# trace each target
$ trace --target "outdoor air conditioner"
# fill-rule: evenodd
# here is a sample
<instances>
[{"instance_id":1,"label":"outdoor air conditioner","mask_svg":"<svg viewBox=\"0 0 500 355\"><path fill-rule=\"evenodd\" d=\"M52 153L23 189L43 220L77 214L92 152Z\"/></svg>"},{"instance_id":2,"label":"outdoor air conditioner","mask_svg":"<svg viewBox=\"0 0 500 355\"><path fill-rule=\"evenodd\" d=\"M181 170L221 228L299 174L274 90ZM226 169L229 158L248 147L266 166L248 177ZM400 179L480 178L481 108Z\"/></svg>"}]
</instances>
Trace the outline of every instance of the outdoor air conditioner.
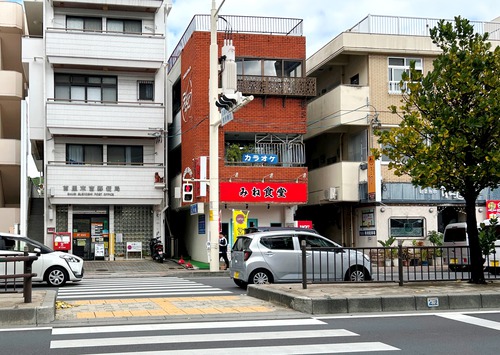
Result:
<instances>
[{"instance_id":1,"label":"outdoor air conditioner","mask_svg":"<svg viewBox=\"0 0 500 355\"><path fill-rule=\"evenodd\" d=\"M324 191L325 199L330 201L337 200L337 190L335 187L331 187L325 190Z\"/></svg>"}]
</instances>

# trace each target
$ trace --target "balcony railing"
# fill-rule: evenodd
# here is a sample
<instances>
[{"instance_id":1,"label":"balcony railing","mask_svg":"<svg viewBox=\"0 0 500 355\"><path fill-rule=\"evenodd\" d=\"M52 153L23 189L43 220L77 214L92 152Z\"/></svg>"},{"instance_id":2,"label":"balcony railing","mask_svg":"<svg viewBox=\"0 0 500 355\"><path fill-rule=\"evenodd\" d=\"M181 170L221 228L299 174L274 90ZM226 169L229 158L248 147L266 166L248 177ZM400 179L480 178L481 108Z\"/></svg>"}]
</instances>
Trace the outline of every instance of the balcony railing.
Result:
<instances>
[{"instance_id":1,"label":"balcony railing","mask_svg":"<svg viewBox=\"0 0 500 355\"><path fill-rule=\"evenodd\" d=\"M272 95L287 96L308 97L312 97L316 96L316 78L292 77L282 77L238 75L237 83L239 91L245 94L260 95Z\"/></svg>"},{"instance_id":2,"label":"balcony railing","mask_svg":"<svg viewBox=\"0 0 500 355\"><path fill-rule=\"evenodd\" d=\"M151 137L152 131L150 127L163 127L164 123L164 107L161 103L147 102L125 102L121 101L115 102L96 101L92 102L83 100L56 100L50 99L47 103L47 127L52 134L68 134L73 135L77 134L90 135L94 135L96 131L106 131L106 135L114 136L118 135ZM140 116L140 120L136 119Z\"/></svg>"},{"instance_id":3,"label":"balcony railing","mask_svg":"<svg viewBox=\"0 0 500 355\"><path fill-rule=\"evenodd\" d=\"M430 36L429 30L437 26L440 19L432 18L420 18L408 17L390 16L368 15L348 31L355 32L375 34L405 35L416 36ZM483 34L488 31L490 40L500 40L500 23L496 22L490 22L470 21L476 33ZM447 22L454 23L454 20L448 19Z\"/></svg>"}]
</instances>

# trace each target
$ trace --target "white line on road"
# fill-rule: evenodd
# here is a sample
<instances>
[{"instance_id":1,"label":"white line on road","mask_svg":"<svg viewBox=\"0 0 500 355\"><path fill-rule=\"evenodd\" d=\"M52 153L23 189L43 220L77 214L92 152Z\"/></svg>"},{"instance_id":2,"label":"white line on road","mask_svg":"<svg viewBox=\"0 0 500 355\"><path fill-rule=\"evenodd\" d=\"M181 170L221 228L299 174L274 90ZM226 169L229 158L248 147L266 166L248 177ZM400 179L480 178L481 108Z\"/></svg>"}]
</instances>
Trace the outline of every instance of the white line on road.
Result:
<instances>
[{"instance_id":1,"label":"white line on road","mask_svg":"<svg viewBox=\"0 0 500 355\"><path fill-rule=\"evenodd\" d=\"M133 352L134 355L169 355L167 354L184 355L215 354L220 355L252 355L265 353L277 355L316 354L330 354L341 353L364 352L387 351L396 351L401 349L379 342L366 342L362 343L342 343L320 344L297 345L285 346L246 347L230 348L217 348L203 349L181 350L175 350L167 351L163 350L157 351ZM126 354L132 353L113 353L113 355ZM99 354L88 354L91 355L101 355Z\"/></svg>"},{"instance_id":2,"label":"white line on road","mask_svg":"<svg viewBox=\"0 0 500 355\"><path fill-rule=\"evenodd\" d=\"M242 328L265 327L290 326L298 326L325 325L326 323L315 319L308 318L304 319L292 319L270 320L242 321L212 322L175 323L155 324L118 325L114 326L73 327L59 328L54 328L51 335L86 334L110 333L115 332L129 332L152 331L175 330L210 329L221 328L219 329L230 328Z\"/></svg>"},{"instance_id":3,"label":"white line on road","mask_svg":"<svg viewBox=\"0 0 500 355\"><path fill-rule=\"evenodd\" d=\"M79 339L57 340L51 341L51 349L62 348L78 348L93 347L116 346L156 344L169 344L192 343L227 341L229 335L232 341L242 341L261 340L264 336L266 340L289 339L321 338L330 337L334 337L357 336L357 334L344 329L315 329L317 330L295 331L276 331L264 333L260 332L236 333L227 334L223 333L197 334L170 335L152 336L148 336L105 338L93 338Z\"/></svg>"},{"instance_id":4,"label":"white line on road","mask_svg":"<svg viewBox=\"0 0 500 355\"><path fill-rule=\"evenodd\" d=\"M496 330L500 330L500 322L497 322L474 317L460 313L442 313L437 316L444 318L465 323L482 327Z\"/></svg>"}]
</instances>

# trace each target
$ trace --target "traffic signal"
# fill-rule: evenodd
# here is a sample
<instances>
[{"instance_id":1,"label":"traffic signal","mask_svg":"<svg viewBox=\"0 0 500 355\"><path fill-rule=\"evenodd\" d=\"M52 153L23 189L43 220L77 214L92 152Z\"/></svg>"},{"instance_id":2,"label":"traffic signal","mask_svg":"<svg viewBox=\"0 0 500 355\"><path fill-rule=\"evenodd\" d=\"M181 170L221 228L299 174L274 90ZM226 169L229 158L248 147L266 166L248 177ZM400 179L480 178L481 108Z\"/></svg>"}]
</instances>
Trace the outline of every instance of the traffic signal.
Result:
<instances>
[{"instance_id":1,"label":"traffic signal","mask_svg":"<svg viewBox=\"0 0 500 355\"><path fill-rule=\"evenodd\" d=\"M182 201L185 202L192 202L193 200L193 184L189 183L183 183L182 188Z\"/></svg>"}]
</instances>

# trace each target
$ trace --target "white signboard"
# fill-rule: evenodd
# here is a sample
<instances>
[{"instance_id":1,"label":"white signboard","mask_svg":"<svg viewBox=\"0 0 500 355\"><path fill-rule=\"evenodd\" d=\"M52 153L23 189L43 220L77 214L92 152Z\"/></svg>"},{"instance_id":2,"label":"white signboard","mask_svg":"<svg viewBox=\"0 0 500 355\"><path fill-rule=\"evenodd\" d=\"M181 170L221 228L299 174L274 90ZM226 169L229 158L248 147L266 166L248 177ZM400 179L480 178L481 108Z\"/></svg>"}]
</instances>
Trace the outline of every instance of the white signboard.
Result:
<instances>
[{"instance_id":1,"label":"white signboard","mask_svg":"<svg viewBox=\"0 0 500 355\"><path fill-rule=\"evenodd\" d=\"M127 252L141 252L142 250L142 242L126 242Z\"/></svg>"},{"instance_id":2,"label":"white signboard","mask_svg":"<svg viewBox=\"0 0 500 355\"><path fill-rule=\"evenodd\" d=\"M105 248L103 243L96 243L95 246L94 256L97 257L104 257L105 255Z\"/></svg>"}]
</instances>

